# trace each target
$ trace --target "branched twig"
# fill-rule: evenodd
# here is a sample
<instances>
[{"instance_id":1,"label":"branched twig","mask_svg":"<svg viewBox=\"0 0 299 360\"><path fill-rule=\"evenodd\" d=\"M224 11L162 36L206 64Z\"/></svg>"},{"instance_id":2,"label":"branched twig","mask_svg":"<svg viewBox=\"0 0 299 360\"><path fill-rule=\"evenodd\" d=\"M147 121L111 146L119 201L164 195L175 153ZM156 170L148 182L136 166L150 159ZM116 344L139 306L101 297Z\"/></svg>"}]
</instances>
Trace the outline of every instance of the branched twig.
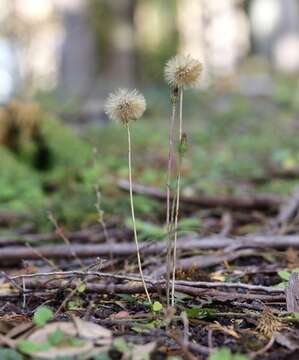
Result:
<instances>
[{"instance_id":1,"label":"branched twig","mask_svg":"<svg viewBox=\"0 0 299 360\"><path fill-rule=\"evenodd\" d=\"M270 211L276 211L281 205L284 202L285 198L274 194L267 194L235 195L228 196L216 195L215 196L203 194L198 197L181 196L181 205L192 207L215 208L220 207L238 210L241 211L253 210ZM133 192L142 195L154 198L161 201L166 201L166 194L157 188L134 183ZM129 191L129 183L125 180L119 180L116 185L122 190L125 191Z\"/></svg>"},{"instance_id":2,"label":"branched twig","mask_svg":"<svg viewBox=\"0 0 299 360\"><path fill-rule=\"evenodd\" d=\"M172 339L178 344L181 349L184 359L191 360L196 360L196 357L191 353L190 352L188 348L189 342L187 342L187 344L183 341L181 339L175 332L172 332L169 334Z\"/></svg>"},{"instance_id":3,"label":"branched twig","mask_svg":"<svg viewBox=\"0 0 299 360\"><path fill-rule=\"evenodd\" d=\"M116 274L94 271L82 271L75 270L71 271L62 271L39 273L35 273L18 275L10 277L2 271L1 273L7 280L13 283L18 290L23 290L15 281L15 280L27 278L46 277L62 277L64 278L77 276L80 277L90 277L88 276L103 278L112 278L120 280L137 281L142 281L141 277L137 275L124 275ZM214 282L194 281L177 280L176 282L178 285L182 285L191 287L206 288L215 288L219 287L224 288L232 288L245 289L253 291L264 292L271 294L272 293L284 293L286 290L273 287L268 287L264 286L241 283ZM145 281L150 284L164 284L167 282L164 280L156 280L145 276Z\"/></svg>"},{"instance_id":4,"label":"branched twig","mask_svg":"<svg viewBox=\"0 0 299 360\"><path fill-rule=\"evenodd\" d=\"M52 260L47 259L46 257L39 253L38 248L35 248L31 246L27 241L26 243L24 244L42 259L42 260L52 268L56 270L60 271L60 270L55 264Z\"/></svg>"},{"instance_id":5,"label":"branched twig","mask_svg":"<svg viewBox=\"0 0 299 360\"><path fill-rule=\"evenodd\" d=\"M262 355L270 349L273 345L275 341L275 335L273 335L267 344L261 349L257 351L253 352L252 351L249 355L250 359L254 359L256 356L261 355Z\"/></svg>"},{"instance_id":6,"label":"branched twig","mask_svg":"<svg viewBox=\"0 0 299 360\"><path fill-rule=\"evenodd\" d=\"M225 299L229 300L238 299L270 301L285 301L285 294L277 289L273 289L269 288L256 286L245 284L224 284L215 283L214 288L212 283L204 283L199 287L199 283L185 282L181 284L177 281L176 286L178 291L188 294L192 296L210 297L218 299ZM63 278L73 278L76 276L85 278L86 291L104 294L124 293L135 294L144 292L144 287L139 285L120 284L110 283L96 283L88 282L86 278L90 276L93 277L107 277L119 279L119 280L138 281L142 282L141 277L125 275L118 275L96 272L69 271L69 272L40 273L19 275L11 277L4 276L7 279L14 282L18 279L55 276L59 276ZM152 292L159 292L161 289L165 291L166 287L165 280L161 281L156 281L146 278L144 279L148 284L147 289ZM57 279L55 283L51 282L51 291L57 288L76 287L77 285L69 282ZM26 293L31 293L34 288L40 291L41 288L47 289L47 283L39 283L27 281L27 288ZM249 293L232 292L232 291L227 292L216 290L217 287L228 288L226 289L237 288L248 288ZM24 292L19 286L20 294ZM260 293L265 291L267 294Z\"/></svg>"},{"instance_id":7,"label":"branched twig","mask_svg":"<svg viewBox=\"0 0 299 360\"><path fill-rule=\"evenodd\" d=\"M258 285L247 284L243 283L233 283L213 282L195 281L193 282L191 281L177 280L176 283L181 285L185 285L195 287L200 287L215 288L219 287L228 288L236 288L249 290L256 291L260 291L268 293L285 293L285 290L283 289Z\"/></svg>"},{"instance_id":8,"label":"branched twig","mask_svg":"<svg viewBox=\"0 0 299 360\"><path fill-rule=\"evenodd\" d=\"M51 212L49 212L48 217L51 222L54 226L57 233L63 240L67 246L68 246L71 253L74 258L83 269L83 264L82 262L77 255L76 252L73 251L71 244L68 238L67 238L58 224L54 216Z\"/></svg>"},{"instance_id":9,"label":"branched twig","mask_svg":"<svg viewBox=\"0 0 299 360\"><path fill-rule=\"evenodd\" d=\"M253 249L257 248L264 249L284 249L290 247L299 248L299 235L287 235L283 236L277 235L271 236L251 235L247 236L234 238L228 238L216 236L201 238L193 236L188 236L178 239L177 245L177 249L183 251L217 249L223 249L232 246L239 249ZM136 252L136 246L132 243L117 243L113 244L77 244L69 246L63 245L39 246L38 249L39 255L53 259L68 259L73 257L70 248L79 258L92 258L104 256L109 256L110 252L116 257L125 257L132 255ZM0 261L21 260L32 260L41 258L35 252L25 246L1 247L0 256ZM139 247L141 252L146 255L161 254L166 250L167 246L164 241L156 242L151 243L145 242L139 242ZM203 267L208 265L197 264Z\"/></svg>"},{"instance_id":10,"label":"branched twig","mask_svg":"<svg viewBox=\"0 0 299 360\"><path fill-rule=\"evenodd\" d=\"M113 278L121 280L136 281L142 281L142 280L139 276L131 275L121 275L109 273L100 272L96 271L82 271L75 270L71 271L60 271L40 273L25 274L8 277L8 274L4 277L9 280L14 281L18 279L28 278L45 277L50 277L54 276L67 278L68 277L72 277L76 276L81 277L86 277L90 276L102 278ZM156 282L155 281L146 277L145 276L145 281L146 281L150 283ZM5 273L0 273L3 274Z\"/></svg>"},{"instance_id":11,"label":"branched twig","mask_svg":"<svg viewBox=\"0 0 299 360\"><path fill-rule=\"evenodd\" d=\"M13 287L21 292L23 292L23 288L17 284L17 282L13 278L8 276L4 271L1 271L0 274L1 275L10 283L11 283Z\"/></svg>"}]
</instances>

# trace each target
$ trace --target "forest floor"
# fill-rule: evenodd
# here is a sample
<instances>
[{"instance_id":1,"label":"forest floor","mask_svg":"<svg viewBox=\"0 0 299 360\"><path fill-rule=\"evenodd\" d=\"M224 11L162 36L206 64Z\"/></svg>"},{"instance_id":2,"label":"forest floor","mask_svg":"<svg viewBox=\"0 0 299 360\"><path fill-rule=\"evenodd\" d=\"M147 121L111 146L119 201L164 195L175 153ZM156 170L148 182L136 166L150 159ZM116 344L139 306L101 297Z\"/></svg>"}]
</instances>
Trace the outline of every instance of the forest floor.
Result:
<instances>
[{"instance_id":1,"label":"forest floor","mask_svg":"<svg viewBox=\"0 0 299 360\"><path fill-rule=\"evenodd\" d=\"M299 235L299 193L297 182L299 177L298 98L293 83L280 80L277 84L271 97L245 97L235 93L191 94L186 103L185 112L189 149L184 162L174 308L166 308L164 273L166 252L165 215L165 173L167 154L167 98L151 95L147 117L143 123L133 125L134 186L137 223L144 273L153 304L148 303L138 273L128 199L126 138L123 129L114 124L100 127L92 125L80 129L80 136L55 120L47 120L44 130L53 161L46 171L32 166L32 145L17 155L2 147L1 156L6 162L7 174L0 179L2 189L0 219L0 359L40 358L79 359L157 359L172 358L222 360L266 359L271 360L299 358L299 279Z\"/></svg>"}]
</instances>

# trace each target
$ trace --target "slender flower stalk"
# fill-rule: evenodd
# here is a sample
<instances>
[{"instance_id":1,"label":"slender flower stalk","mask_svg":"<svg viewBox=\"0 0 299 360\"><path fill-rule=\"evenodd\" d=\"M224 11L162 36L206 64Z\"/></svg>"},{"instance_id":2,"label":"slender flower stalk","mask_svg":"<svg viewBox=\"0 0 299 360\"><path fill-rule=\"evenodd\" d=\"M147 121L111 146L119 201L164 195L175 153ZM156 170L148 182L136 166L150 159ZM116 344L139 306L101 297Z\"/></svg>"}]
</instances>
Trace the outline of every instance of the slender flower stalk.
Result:
<instances>
[{"instance_id":1,"label":"slender flower stalk","mask_svg":"<svg viewBox=\"0 0 299 360\"><path fill-rule=\"evenodd\" d=\"M175 208L174 231L174 236L173 253L172 276L171 300L171 306L174 306L175 280L176 268L176 262L177 240L178 220L179 216L180 194L181 173L182 157L183 153L181 147L183 146L182 141L183 143L183 113L182 115L183 109L183 88L180 88L180 92L179 119L179 139L180 143L178 165L178 169L176 189L176 199Z\"/></svg>"},{"instance_id":2,"label":"slender flower stalk","mask_svg":"<svg viewBox=\"0 0 299 360\"><path fill-rule=\"evenodd\" d=\"M118 89L117 91L109 95L108 99L105 106L106 114L113 120L121 122L127 128L128 144L128 170L129 176L130 198L131 212L133 225L134 239L136 246L136 251L139 271L146 295L150 304L152 303L143 274L137 232L133 199L132 180L132 154L130 125L129 124L131 120L137 120L142 117L146 107L146 103L143 95L136 90L130 91L126 89Z\"/></svg>"},{"instance_id":3,"label":"slender flower stalk","mask_svg":"<svg viewBox=\"0 0 299 360\"><path fill-rule=\"evenodd\" d=\"M136 246L137 259L138 263L139 270L144 288L149 302L151 305L151 299L147 289L147 286L144 278L140 256L139 246L138 241L136 224L134 206L133 198L132 181L132 167L131 162L132 164L131 147L131 138L129 122L126 124L128 139L128 159L129 177L130 197L131 211L133 226L134 238Z\"/></svg>"},{"instance_id":4,"label":"slender flower stalk","mask_svg":"<svg viewBox=\"0 0 299 360\"><path fill-rule=\"evenodd\" d=\"M166 276L167 280L166 285L166 290L167 306L171 305L170 304L170 281L171 263L172 243L171 234L172 230L171 227L172 221L172 217L170 205L171 187L171 177L173 158L174 127L176 112L176 108L178 93L178 88L172 88L171 91L172 113L170 121L169 132L168 155L167 176L166 195L167 201L166 199L167 204L166 217L167 241L167 256L166 267L167 265Z\"/></svg>"},{"instance_id":5,"label":"slender flower stalk","mask_svg":"<svg viewBox=\"0 0 299 360\"><path fill-rule=\"evenodd\" d=\"M167 63L164 70L165 81L173 88L179 89L179 96L180 100L179 111L179 150L176 189L175 195L173 198L173 209L170 216L170 183L171 171L169 171L169 166L171 170L171 162L173 161L168 160L167 194L167 224L168 240L167 263L167 285L166 289L167 293L167 304L169 304L169 291L170 267L168 264L172 263L172 275L171 298L171 305L174 306L175 277L176 269L176 264L177 236L180 198L181 174L182 159L186 146L186 136L183 132L183 90L188 87L197 87L199 83L201 72L202 74L202 64L197 59L193 59L191 56L177 55L170 59ZM169 146L169 151L173 151L172 141ZM173 134L172 124L171 122L170 129L170 134ZM171 244L172 240L172 232L174 233L173 244ZM171 262L171 255L173 256Z\"/></svg>"}]
</instances>

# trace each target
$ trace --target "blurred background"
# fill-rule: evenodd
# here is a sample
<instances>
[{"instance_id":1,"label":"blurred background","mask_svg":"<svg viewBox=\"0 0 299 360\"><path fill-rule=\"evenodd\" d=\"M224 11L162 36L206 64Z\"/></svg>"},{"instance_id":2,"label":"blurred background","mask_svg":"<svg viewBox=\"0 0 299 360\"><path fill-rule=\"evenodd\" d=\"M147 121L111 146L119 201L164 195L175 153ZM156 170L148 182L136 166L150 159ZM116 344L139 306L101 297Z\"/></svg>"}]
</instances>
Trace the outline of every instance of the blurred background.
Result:
<instances>
[{"instance_id":1,"label":"blurred background","mask_svg":"<svg viewBox=\"0 0 299 360\"><path fill-rule=\"evenodd\" d=\"M159 0L85 0L1 0L0 76L1 80L0 95L1 102L5 102L13 96L18 95L30 97L40 92L58 92L68 99L74 97L88 101L115 86L156 85L163 81L162 72L164 62L178 51L191 54L201 59L205 66L205 85L215 78L225 78L237 76L244 61L253 56L260 62L269 64L272 68L289 74L297 72L299 67L299 3L295 0L176 0L165 1Z\"/></svg>"},{"instance_id":2,"label":"blurred background","mask_svg":"<svg viewBox=\"0 0 299 360\"><path fill-rule=\"evenodd\" d=\"M299 69L299 4L296 0L43 0L0 0L0 102L2 106L0 116L0 208L7 211L33 214L39 226L47 227L46 212L51 209L59 220L71 227L83 226L97 219L94 187L98 185L102 194L101 205L108 216L128 216L127 199L115 184L120 178L126 178L126 139L122 128L114 124L108 124L102 107L108 92L119 86L136 87L143 91L149 104L144 120L134 126L134 175L136 182L164 189L167 152L167 130L170 107L168 89L163 79L163 68L166 61L177 53L190 54L203 62L204 66L201 89L188 91L185 104L186 130L189 134L190 150L184 165L184 193L193 196L203 193L233 194L263 192L288 194L296 182L299 165L298 119L299 101L298 73ZM163 217L163 209L152 199L137 196L136 203L139 216L158 223Z\"/></svg>"}]
</instances>

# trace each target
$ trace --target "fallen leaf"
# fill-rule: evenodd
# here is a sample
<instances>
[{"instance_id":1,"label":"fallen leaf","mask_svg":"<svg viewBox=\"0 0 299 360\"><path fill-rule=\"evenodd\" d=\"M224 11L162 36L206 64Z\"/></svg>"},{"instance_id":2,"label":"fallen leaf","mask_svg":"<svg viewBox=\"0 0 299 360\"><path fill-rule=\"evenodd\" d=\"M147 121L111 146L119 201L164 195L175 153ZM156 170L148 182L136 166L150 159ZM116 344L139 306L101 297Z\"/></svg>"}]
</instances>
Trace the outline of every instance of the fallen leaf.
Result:
<instances>
[{"instance_id":1,"label":"fallen leaf","mask_svg":"<svg viewBox=\"0 0 299 360\"><path fill-rule=\"evenodd\" d=\"M132 360L145 360L150 359L150 354L155 350L156 346L156 342L151 342L144 345L137 345L133 347L131 354Z\"/></svg>"},{"instance_id":2,"label":"fallen leaf","mask_svg":"<svg viewBox=\"0 0 299 360\"><path fill-rule=\"evenodd\" d=\"M275 332L274 334L276 342L290 350L295 350L299 348L299 332L297 331L290 331L288 332Z\"/></svg>"},{"instance_id":3,"label":"fallen leaf","mask_svg":"<svg viewBox=\"0 0 299 360\"><path fill-rule=\"evenodd\" d=\"M53 311L49 308L45 306L40 306L35 312L32 320L35 325L39 326L43 326L50 320L54 317Z\"/></svg>"},{"instance_id":4,"label":"fallen leaf","mask_svg":"<svg viewBox=\"0 0 299 360\"><path fill-rule=\"evenodd\" d=\"M216 321L215 322L215 323L210 326L210 330L211 329L215 331L219 331L231 336L237 339L240 339L240 337L238 333L234 330L232 325L226 326L222 325Z\"/></svg>"},{"instance_id":5,"label":"fallen leaf","mask_svg":"<svg viewBox=\"0 0 299 360\"><path fill-rule=\"evenodd\" d=\"M110 317L112 320L115 319L125 319L130 317L129 313L127 311L123 310L124 311L121 311L117 313L111 315Z\"/></svg>"},{"instance_id":6,"label":"fallen leaf","mask_svg":"<svg viewBox=\"0 0 299 360\"><path fill-rule=\"evenodd\" d=\"M29 354L42 359L54 359L58 357L71 357L86 354L95 349L95 346L99 351L98 345L110 345L112 341L112 335L111 331L99 325L76 318L74 318L72 322L56 322L48 324L43 327L36 330L26 339L29 344L32 343L41 345L45 344L49 344L49 336L51 340L54 334L59 334L63 333L67 341L53 345L53 340L50 346L46 351L37 351L34 348L31 354L30 347L26 347L27 354ZM104 347L106 351L108 347Z\"/></svg>"},{"instance_id":7,"label":"fallen leaf","mask_svg":"<svg viewBox=\"0 0 299 360\"><path fill-rule=\"evenodd\" d=\"M108 329L96 324L79 319L81 318L74 317L74 319L73 320L76 326L78 331L78 335L83 338L91 340L96 340L96 342L99 346L99 344L103 345L107 345L111 344L112 340L112 332Z\"/></svg>"},{"instance_id":8,"label":"fallen leaf","mask_svg":"<svg viewBox=\"0 0 299 360\"><path fill-rule=\"evenodd\" d=\"M218 281L222 281L223 283L226 279L224 275L220 272L215 272L210 275L211 280Z\"/></svg>"}]
</instances>

